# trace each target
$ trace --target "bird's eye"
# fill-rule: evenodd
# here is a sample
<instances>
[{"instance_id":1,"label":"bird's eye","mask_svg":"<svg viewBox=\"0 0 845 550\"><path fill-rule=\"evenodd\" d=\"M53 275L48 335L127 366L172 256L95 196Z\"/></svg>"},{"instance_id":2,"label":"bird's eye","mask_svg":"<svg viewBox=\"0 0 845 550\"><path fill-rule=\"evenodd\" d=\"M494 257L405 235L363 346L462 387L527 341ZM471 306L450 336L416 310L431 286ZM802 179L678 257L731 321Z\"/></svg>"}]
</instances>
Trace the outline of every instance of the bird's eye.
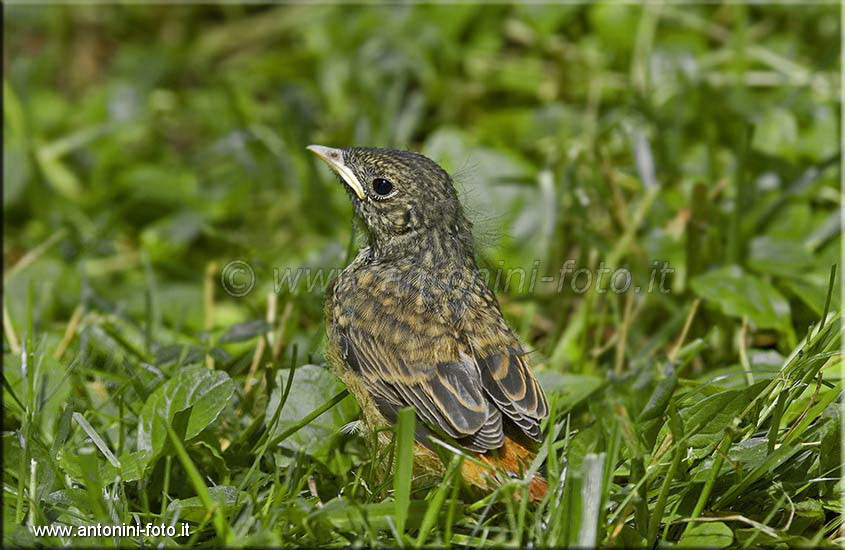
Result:
<instances>
[{"instance_id":1,"label":"bird's eye","mask_svg":"<svg viewBox=\"0 0 845 550\"><path fill-rule=\"evenodd\" d=\"M390 194L393 190L393 184L389 180L382 178L377 178L373 180L372 184L374 192L378 195L384 197Z\"/></svg>"}]
</instances>

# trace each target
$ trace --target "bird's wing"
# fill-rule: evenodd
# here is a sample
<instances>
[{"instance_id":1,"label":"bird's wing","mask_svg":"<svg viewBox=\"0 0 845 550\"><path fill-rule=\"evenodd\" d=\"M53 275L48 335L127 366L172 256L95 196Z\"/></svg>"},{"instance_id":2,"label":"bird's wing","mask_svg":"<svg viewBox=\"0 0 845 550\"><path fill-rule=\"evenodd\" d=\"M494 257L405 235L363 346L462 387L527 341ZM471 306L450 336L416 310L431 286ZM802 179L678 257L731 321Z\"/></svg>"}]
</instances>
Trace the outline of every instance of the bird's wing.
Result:
<instances>
[{"instance_id":1,"label":"bird's wing","mask_svg":"<svg viewBox=\"0 0 845 550\"><path fill-rule=\"evenodd\" d=\"M519 341L508 326L502 315L494 295L484 283L478 283L472 293L476 303L471 307L467 307L462 317L461 328L479 368L483 387L504 415L521 429L527 436L536 441L541 441L540 421L548 415L548 405L541 387L531 371Z\"/></svg>"},{"instance_id":2,"label":"bird's wing","mask_svg":"<svg viewBox=\"0 0 845 550\"><path fill-rule=\"evenodd\" d=\"M339 327L339 345L341 354L347 366L364 378L368 390L372 393L383 412L391 417L401 407L409 406L415 409L422 421L454 438L470 450L483 451L500 447L504 439L501 414L486 394L478 368L472 358L459 352L451 353L449 348L456 348L446 335L435 337L428 331L422 336L416 333L406 333L402 339L385 339L379 330L380 325L368 327Z\"/></svg>"},{"instance_id":3,"label":"bird's wing","mask_svg":"<svg viewBox=\"0 0 845 550\"><path fill-rule=\"evenodd\" d=\"M389 417L398 409L407 406L414 408L424 423L449 435L470 450L483 451L500 447L504 439L501 413L484 389L479 367L455 328L454 322L434 305L440 301L426 292L395 285L374 285L366 272L355 274L356 279L350 289L343 288L343 281L335 294L331 314L333 335L346 366L360 375L382 411Z\"/></svg>"}]
</instances>

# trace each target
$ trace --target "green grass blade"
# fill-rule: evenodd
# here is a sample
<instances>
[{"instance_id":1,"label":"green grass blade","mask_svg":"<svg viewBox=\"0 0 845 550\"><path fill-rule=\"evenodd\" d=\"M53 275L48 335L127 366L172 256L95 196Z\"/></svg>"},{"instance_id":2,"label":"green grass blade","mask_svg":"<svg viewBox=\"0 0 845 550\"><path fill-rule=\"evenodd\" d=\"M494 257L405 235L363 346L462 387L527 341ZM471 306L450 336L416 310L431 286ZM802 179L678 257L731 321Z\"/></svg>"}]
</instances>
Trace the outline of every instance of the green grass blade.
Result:
<instances>
[{"instance_id":1,"label":"green grass blade","mask_svg":"<svg viewBox=\"0 0 845 550\"><path fill-rule=\"evenodd\" d=\"M671 485L674 479L681 460L686 450L683 437L683 427L682 422L674 406L670 406L669 411L670 418L669 422L675 446L673 451L672 460L663 480L658 497L649 520L648 530L646 539L648 547L653 547L656 540L660 524L663 518L667 500Z\"/></svg>"},{"instance_id":2,"label":"green grass blade","mask_svg":"<svg viewBox=\"0 0 845 550\"><path fill-rule=\"evenodd\" d=\"M715 455L714 462L693 510L689 517L694 520L700 516L709 499L721 468L731 444L733 440L733 435L729 428L726 432L720 444L715 450ZM695 523L691 521L685 527L685 533L689 532Z\"/></svg>"},{"instance_id":3,"label":"green grass blade","mask_svg":"<svg viewBox=\"0 0 845 550\"><path fill-rule=\"evenodd\" d=\"M349 396L349 390L343 390L338 393L330 400L305 417L299 422L281 434L270 441L269 447L274 447L298 431L318 417L342 401Z\"/></svg>"},{"instance_id":4,"label":"green grass blade","mask_svg":"<svg viewBox=\"0 0 845 550\"><path fill-rule=\"evenodd\" d=\"M604 489L602 485L604 467L605 453L589 454L584 459L584 478L581 490L581 519L577 542L577 546L581 548L597 547L598 543L597 537L598 531L599 506L602 500L601 496Z\"/></svg>"},{"instance_id":5,"label":"green grass blade","mask_svg":"<svg viewBox=\"0 0 845 550\"><path fill-rule=\"evenodd\" d=\"M404 408L397 413L395 456L394 491L396 528L400 536L404 536L404 531L407 520L409 508L414 455L415 413L412 408Z\"/></svg>"},{"instance_id":6,"label":"green grass blade","mask_svg":"<svg viewBox=\"0 0 845 550\"><path fill-rule=\"evenodd\" d=\"M109 462L111 464L118 469L122 466L116 456L114 455L100 435L96 432L89 422L78 412L73 412L73 418L87 434L92 441Z\"/></svg>"},{"instance_id":7,"label":"green grass blade","mask_svg":"<svg viewBox=\"0 0 845 550\"><path fill-rule=\"evenodd\" d=\"M193 487L201 501L206 508L208 515L212 517L214 528L220 540L224 545L228 545L230 541L231 528L223 515L222 511L216 502L213 501L198 469L189 456L183 444L170 423L165 423L168 436L175 450L177 457L185 470L190 481Z\"/></svg>"},{"instance_id":8,"label":"green grass blade","mask_svg":"<svg viewBox=\"0 0 845 550\"><path fill-rule=\"evenodd\" d=\"M444 475L443 479L430 499L416 540L414 546L420 548L425 542L441 511L447 495L456 484L463 461L461 455L455 455L452 460Z\"/></svg>"},{"instance_id":9,"label":"green grass blade","mask_svg":"<svg viewBox=\"0 0 845 550\"><path fill-rule=\"evenodd\" d=\"M827 293L823 312L819 326L818 332L820 332L824 326L827 317L830 310L830 306L835 284L835 281L837 264L832 264L830 270L828 290Z\"/></svg>"}]
</instances>

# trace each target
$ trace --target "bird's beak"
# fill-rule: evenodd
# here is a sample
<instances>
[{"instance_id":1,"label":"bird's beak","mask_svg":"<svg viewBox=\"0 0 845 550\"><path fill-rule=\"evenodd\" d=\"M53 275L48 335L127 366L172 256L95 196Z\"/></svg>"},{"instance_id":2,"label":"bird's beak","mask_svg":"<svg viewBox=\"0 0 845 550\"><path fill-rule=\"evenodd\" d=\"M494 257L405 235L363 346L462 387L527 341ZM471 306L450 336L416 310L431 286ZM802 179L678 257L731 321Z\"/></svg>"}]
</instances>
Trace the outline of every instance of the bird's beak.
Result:
<instances>
[{"instance_id":1,"label":"bird's beak","mask_svg":"<svg viewBox=\"0 0 845 550\"><path fill-rule=\"evenodd\" d=\"M329 165L330 168L339 174L346 184L353 190L360 200L366 200L366 195L363 187L357 177L349 167L344 164L343 155L342 150L318 145L309 145L307 149Z\"/></svg>"}]
</instances>

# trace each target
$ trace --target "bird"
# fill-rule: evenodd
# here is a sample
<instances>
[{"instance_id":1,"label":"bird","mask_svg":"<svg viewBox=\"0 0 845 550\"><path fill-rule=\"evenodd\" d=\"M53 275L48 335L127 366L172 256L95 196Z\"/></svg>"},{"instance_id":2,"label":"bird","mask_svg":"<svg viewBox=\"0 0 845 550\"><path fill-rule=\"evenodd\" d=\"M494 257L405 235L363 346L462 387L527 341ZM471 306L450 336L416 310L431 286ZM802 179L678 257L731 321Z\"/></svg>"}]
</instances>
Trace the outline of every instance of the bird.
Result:
<instances>
[{"instance_id":1,"label":"bird","mask_svg":"<svg viewBox=\"0 0 845 550\"><path fill-rule=\"evenodd\" d=\"M366 147L334 148L312 144L306 148L324 162L338 175L366 232L367 242L331 285L326 298L326 355L331 367L359 403L365 427L387 438L401 408L412 407L418 419L414 447L415 469L439 475L445 470L431 438L447 437L477 460L463 460L461 474L470 485L491 492L505 480L524 477L542 442L541 422L548 416L548 400L530 368L527 353L504 318L495 295L478 269L472 226L463 209L451 177L436 162L421 154L406 150ZM528 480L529 501L540 502L547 490L547 482L538 474Z\"/></svg>"}]
</instances>

